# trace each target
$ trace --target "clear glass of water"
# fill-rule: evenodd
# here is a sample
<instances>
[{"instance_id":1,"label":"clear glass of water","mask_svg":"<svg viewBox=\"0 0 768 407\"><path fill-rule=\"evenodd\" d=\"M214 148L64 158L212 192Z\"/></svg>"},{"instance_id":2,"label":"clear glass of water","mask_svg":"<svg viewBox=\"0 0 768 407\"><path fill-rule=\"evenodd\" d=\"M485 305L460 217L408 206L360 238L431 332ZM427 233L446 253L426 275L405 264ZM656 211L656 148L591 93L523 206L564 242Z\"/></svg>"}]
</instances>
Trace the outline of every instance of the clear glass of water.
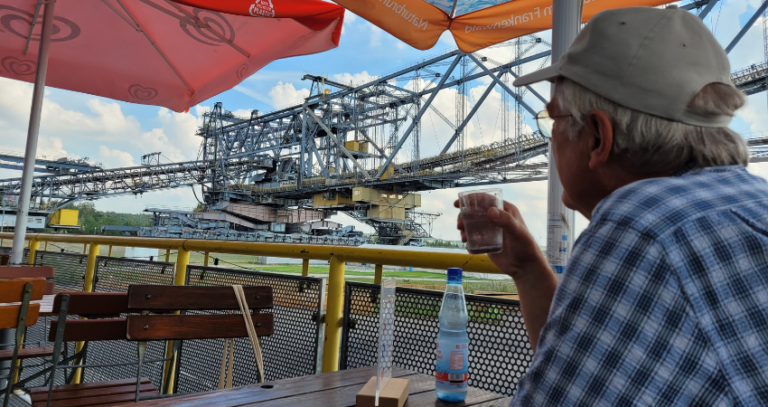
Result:
<instances>
[{"instance_id":1,"label":"clear glass of water","mask_svg":"<svg viewBox=\"0 0 768 407\"><path fill-rule=\"evenodd\" d=\"M487 216L488 209L492 207L497 207L500 211L503 210L503 201L501 188L467 191L459 193L460 211L460 216L464 225L464 229L467 240L467 251L472 254L497 253L501 251L503 239L502 229L494 224Z\"/></svg>"}]
</instances>

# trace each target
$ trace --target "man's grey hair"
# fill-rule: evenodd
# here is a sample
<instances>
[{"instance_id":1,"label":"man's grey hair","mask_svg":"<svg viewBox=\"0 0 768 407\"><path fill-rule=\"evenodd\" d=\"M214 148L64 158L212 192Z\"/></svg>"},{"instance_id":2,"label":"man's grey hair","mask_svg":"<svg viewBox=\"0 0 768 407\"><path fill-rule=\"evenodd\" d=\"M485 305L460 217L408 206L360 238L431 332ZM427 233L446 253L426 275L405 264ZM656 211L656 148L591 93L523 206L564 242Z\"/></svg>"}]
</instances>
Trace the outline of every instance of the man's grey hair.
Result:
<instances>
[{"instance_id":1,"label":"man's grey hair","mask_svg":"<svg viewBox=\"0 0 768 407\"><path fill-rule=\"evenodd\" d=\"M729 127L699 127L673 121L634 110L611 101L566 78L558 78L555 89L555 99L561 109L573 115L572 125L571 137L576 137L577 131L585 122L589 113L594 110L604 111L610 118L614 127L614 140L612 153L626 170L637 175L670 174L688 166L695 168L732 165L747 166L749 157L746 141ZM731 85L713 83L704 87L689 103L688 110L701 115L732 115L746 103L746 96Z\"/></svg>"}]
</instances>

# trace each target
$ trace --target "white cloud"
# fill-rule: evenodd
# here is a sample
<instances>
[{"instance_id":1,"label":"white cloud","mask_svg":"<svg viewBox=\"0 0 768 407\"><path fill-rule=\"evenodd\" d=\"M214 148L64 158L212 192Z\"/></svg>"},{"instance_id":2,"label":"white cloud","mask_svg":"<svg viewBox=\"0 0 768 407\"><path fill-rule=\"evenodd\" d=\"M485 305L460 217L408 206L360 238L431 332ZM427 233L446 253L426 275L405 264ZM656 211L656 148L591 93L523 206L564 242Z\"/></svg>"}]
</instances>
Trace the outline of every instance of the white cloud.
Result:
<instances>
[{"instance_id":1,"label":"white cloud","mask_svg":"<svg viewBox=\"0 0 768 407\"><path fill-rule=\"evenodd\" d=\"M106 168L129 167L135 166L132 155L126 152L115 149L110 149L103 145L99 147L99 159Z\"/></svg>"},{"instance_id":2,"label":"white cloud","mask_svg":"<svg viewBox=\"0 0 768 407\"><path fill-rule=\"evenodd\" d=\"M41 138L38 143L37 153L38 151L37 157L49 158L56 159L63 157L77 158L77 157L68 155L67 151L64 149L62 140L58 137L52 137L48 138Z\"/></svg>"},{"instance_id":3,"label":"white cloud","mask_svg":"<svg viewBox=\"0 0 768 407\"><path fill-rule=\"evenodd\" d=\"M406 44L401 41L399 41L398 43L397 41L396 47L401 50L405 49L406 48Z\"/></svg>"},{"instance_id":4,"label":"white cloud","mask_svg":"<svg viewBox=\"0 0 768 407\"><path fill-rule=\"evenodd\" d=\"M273 103L271 99L264 96L261 93L248 88L242 85L238 85L233 88L235 90L262 102L270 104Z\"/></svg>"},{"instance_id":5,"label":"white cloud","mask_svg":"<svg viewBox=\"0 0 768 407\"><path fill-rule=\"evenodd\" d=\"M184 161L196 158L200 138L195 137L195 131L202 123L201 113L208 108L199 106L193 110L198 114L186 113L176 113L164 108L157 108L157 114L153 119L157 126L144 131L142 124L147 125L150 119L143 123L135 116L125 114L120 103L95 97L86 101L84 108L79 109L63 105L46 97L43 106L38 153L46 156L95 157L104 155L101 146L128 154L133 157L152 152L162 152L169 160ZM0 115L2 148L23 151L25 144L33 85L0 77ZM68 101L69 92L57 90L57 101ZM115 160L114 156L102 157L105 164ZM114 162L126 163L125 157Z\"/></svg>"},{"instance_id":6,"label":"white cloud","mask_svg":"<svg viewBox=\"0 0 768 407\"><path fill-rule=\"evenodd\" d=\"M299 104L303 102L305 98L309 96L309 90L305 88L296 89L292 83L284 83L280 81L270 90L269 95L271 98L271 105L276 108L280 108L295 104Z\"/></svg>"},{"instance_id":7,"label":"white cloud","mask_svg":"<svg viewBox=\"0 0 768 407\"><path fill-rule=\"evenodd\" d=\"M375 80L376 76L371 75L365 70L361 72L353 74L348 73L334 74L332 79L337 82L345 84L358 85L366 83Z\"/></svg>"}]
</instances>

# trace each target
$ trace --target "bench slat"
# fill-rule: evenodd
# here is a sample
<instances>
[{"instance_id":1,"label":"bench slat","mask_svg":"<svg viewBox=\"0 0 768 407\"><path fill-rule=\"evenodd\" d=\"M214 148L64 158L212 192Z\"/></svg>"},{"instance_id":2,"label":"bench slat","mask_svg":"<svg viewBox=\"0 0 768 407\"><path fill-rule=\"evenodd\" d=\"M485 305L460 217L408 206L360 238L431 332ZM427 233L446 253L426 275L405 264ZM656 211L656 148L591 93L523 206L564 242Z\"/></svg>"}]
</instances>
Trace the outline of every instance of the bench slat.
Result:
<instances>
[{"instance_id":1,"label":"bench slat","mask_svg":"<svg viewBox=\"0 0 768 407\"><path fill-rule=\"evenodd\" d=\"M182 339L207 339L244 337L248 336L242 314L217 314L214 315L128 315L127 334L127 339L133 341L144 341ZM274 330L273 314L251 314L252 320L258 337L271 335Z\"/></svg>"},{"instance_id":2,"label":"bench slat","mask_svg":"<svg viewBox=\"0 0 768 407\"><path fill-rule=\"evenodd\" d=\"M128 308L134 310L154 310L158 311L189 310L236 310L240 308L232 287L207 287L185 286L139 285L130 285L128 291ZM273 298L272 287L266 286L257 286L253 287L243 287L249 309L256 309L271 308L273 304Z\"/></svg>"},{"instance_id":3,"label":"bench slat","mask_svg":"<svg viewBox=\"0 0 768 407\"><path fill-rule=\"evenodd\" d=\"M18 359L23 359L53 356L53 347L37 347L35 348L24 348L19 350L18 355ZM8 349L6 350L0 350L0 361L12 360L13 349Z\"/></svg>"},{"instance_id":4,"label":"bench slat","mask_svg":"<svg viewBox=\"0 0 768 407\"><path fill-rule=\"evenodd\" d=\"M126 319L120 317L119 319L67 320L63 337L63 342L82 341L95 341L126 340ZM54 342L58 324L58 320L52 320L49 332L48 341Z\"/></svg>"}]
</instances>

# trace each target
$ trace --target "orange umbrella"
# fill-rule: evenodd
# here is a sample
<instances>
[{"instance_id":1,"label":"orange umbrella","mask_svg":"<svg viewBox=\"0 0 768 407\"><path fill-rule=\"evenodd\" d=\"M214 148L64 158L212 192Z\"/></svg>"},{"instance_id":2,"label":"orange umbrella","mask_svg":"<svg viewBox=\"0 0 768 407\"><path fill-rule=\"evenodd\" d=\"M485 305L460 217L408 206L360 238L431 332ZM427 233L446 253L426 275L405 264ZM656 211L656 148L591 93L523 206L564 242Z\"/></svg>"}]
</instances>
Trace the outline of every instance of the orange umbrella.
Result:
<instances>
[{"instance_id":1,"label":"orange umbrella","mask_svg":"<svg viewBox=\"0 0 768 407\"><path fill-rule=\"evenodd\" d=\"M442 33L448 29L453 35L460 50L468 53L501 42L524 35L552 28L552 0L336 0L334 1L415 48L423 50L433 47ZM633 6L653 6L669 3L669 0L584 0L582 21L585 22L598 12L609 9Z\"/></svg>"}]
</instances>

